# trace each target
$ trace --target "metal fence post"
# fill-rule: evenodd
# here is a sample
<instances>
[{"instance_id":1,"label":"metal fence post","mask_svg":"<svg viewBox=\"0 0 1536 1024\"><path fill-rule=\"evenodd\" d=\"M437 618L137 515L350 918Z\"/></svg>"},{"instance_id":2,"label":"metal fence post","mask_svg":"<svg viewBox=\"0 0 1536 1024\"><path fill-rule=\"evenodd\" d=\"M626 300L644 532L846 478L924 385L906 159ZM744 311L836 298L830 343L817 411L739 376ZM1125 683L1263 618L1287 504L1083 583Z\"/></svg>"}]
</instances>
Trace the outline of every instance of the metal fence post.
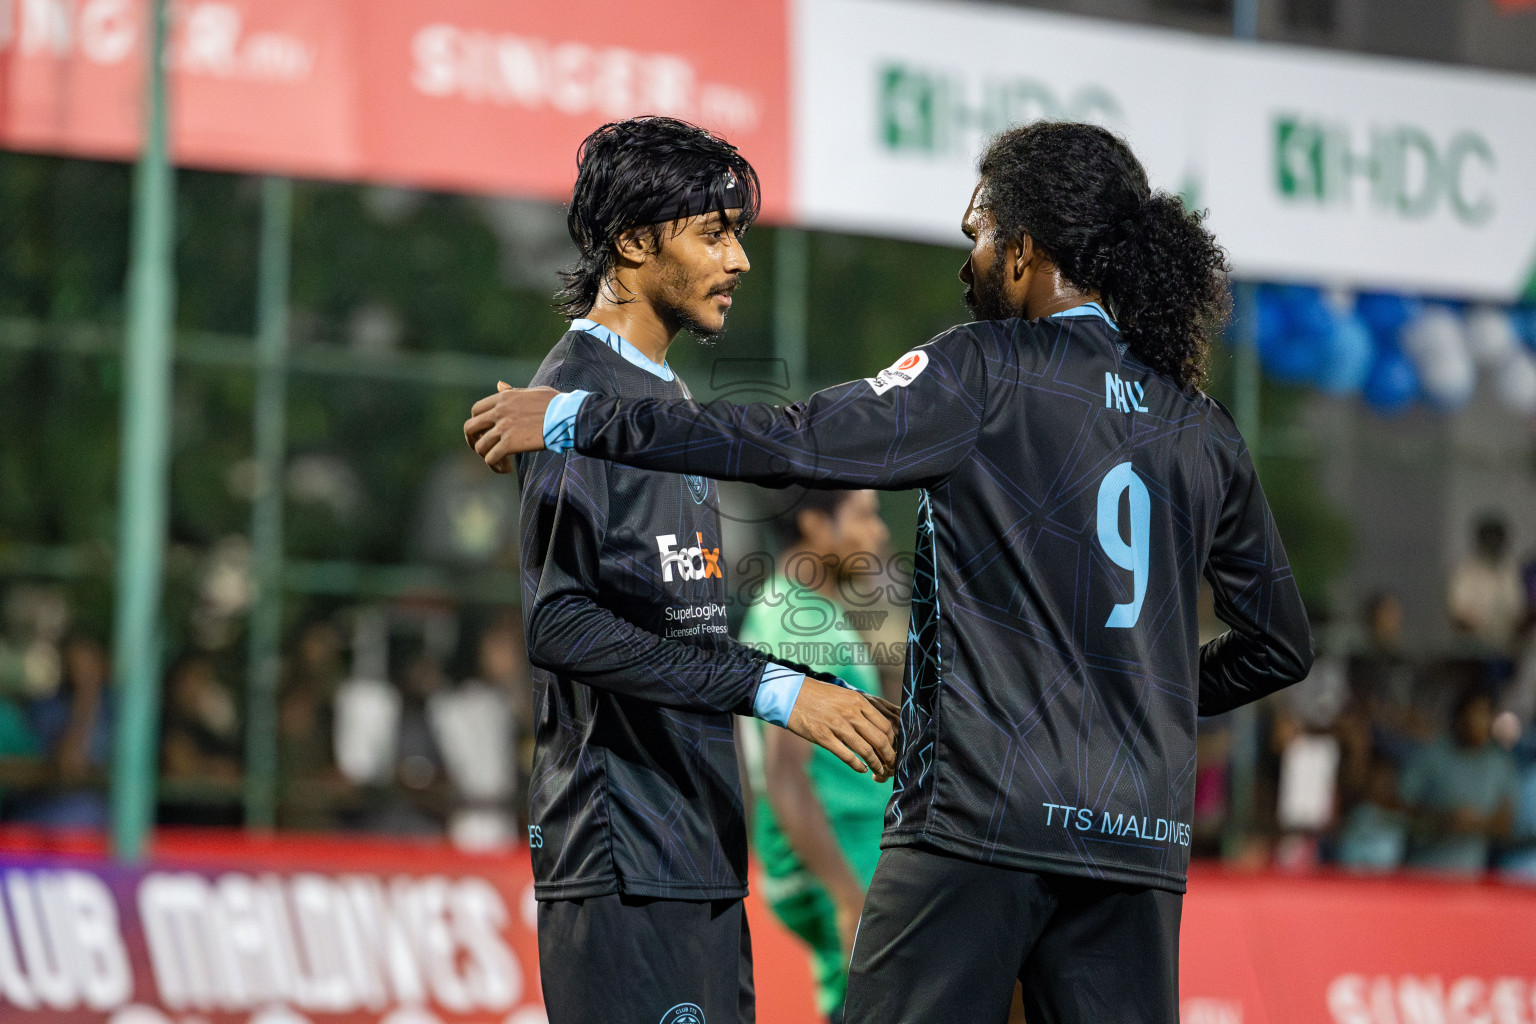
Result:
<instances>
[{"instance_id":1,"label":"metal fence post","mask_svg":"<svg viewBox=\"0 0 1536 1024\"><path fill-rule=\"evenodd\" d=\"M174 175L168 159L167 90L163 57L167 25L167 0L153 0L146 63L147 88L143 143L136 176L127 302L127 329L124 359L114 631L114 667L119 680L111 796L114 854L125 862L139 860L155 813L161 648L160 611L167 520L174 305L173 226L174 212Z\"/></svg>"},{"instance_id":2,"label":"metal fence post","mask_svg":"<svg viewBox=\"0 0 1536 1024\"><path fill-rule=\"evenodd\" d=\"M292 209L292 183L287 179L269 176L263 183L256 351L257 384L253 428L257 480L251 519L251 555L255 594L249 621L245 787L245 817L247 828L268 829L275 827L278 796L278 725L277 706L281 660L282 576L283 562L283 478L286 443L286 388Z\"/></svg>"}]
</instances>

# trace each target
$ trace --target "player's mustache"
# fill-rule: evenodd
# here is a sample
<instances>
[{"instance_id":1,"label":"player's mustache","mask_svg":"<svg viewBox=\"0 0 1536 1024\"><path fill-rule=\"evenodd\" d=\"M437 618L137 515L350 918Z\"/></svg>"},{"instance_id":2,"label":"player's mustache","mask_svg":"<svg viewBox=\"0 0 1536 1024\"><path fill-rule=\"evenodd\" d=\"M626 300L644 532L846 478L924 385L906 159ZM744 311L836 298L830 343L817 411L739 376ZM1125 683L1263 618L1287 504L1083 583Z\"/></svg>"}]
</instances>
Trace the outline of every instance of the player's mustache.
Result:
<instances>
[{"instance_id":1,"label":"player's mustache","mask_svg":"<svg viewBox=\"0 0 1536 1024\"><path fill-rule=\"evenodd\" d=\"M729 295L734 292L739 285L739 280L733 280L713 287L708 294L711 296L723 294L724 295Z\"/></svg>"}]
</instances>

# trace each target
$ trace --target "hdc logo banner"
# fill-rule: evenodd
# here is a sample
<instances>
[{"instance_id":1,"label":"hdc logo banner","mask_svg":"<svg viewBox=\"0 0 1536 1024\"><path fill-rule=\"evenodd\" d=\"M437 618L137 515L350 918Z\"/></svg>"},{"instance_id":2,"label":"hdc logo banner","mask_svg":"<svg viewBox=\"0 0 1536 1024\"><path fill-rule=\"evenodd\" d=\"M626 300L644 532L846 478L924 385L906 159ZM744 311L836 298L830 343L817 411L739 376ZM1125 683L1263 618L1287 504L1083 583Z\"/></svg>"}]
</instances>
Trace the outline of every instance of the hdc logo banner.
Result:
<instances>
[{"instance_id":1,"label":"hdc logo banner","mask_svg":"<svg viewBox=\"0 0 1536 1024\"><path fill-rule=\"evenodd\" d=\"M1214 54L1208 75L1221 85L1204 98L1209 127L1203 139L1206 189L1200 199L1212 210L1212 224L1241 271L1253 277L1336 280L1358 285L1510 301L1531 288L1536 261L1536 155L1536 83L1505 75L1460 71L1377 59L1343 58L1277 48L1241 50L1226 44Z\"/></svg>"},{"instance_id":2,"label":"hdc logo banner","mask_svg":"<svg viewBox=\"0 0 1536 1024\"><path fill-rule=\"evenodd\" d=\"M1183 194L1190 206L1210 209L1212 225L1241 276L1317 281L1507 301L1536 293L1536 189L1536 82L1511 76L1230 41L995 6L873 0L796 0L795 166L800 218L814 225L961 245L959 226L985 139L1006 127L1043 118L1096 122L1124 135L1146 165L1154 185Z\"/></svg>"}]
</instances>

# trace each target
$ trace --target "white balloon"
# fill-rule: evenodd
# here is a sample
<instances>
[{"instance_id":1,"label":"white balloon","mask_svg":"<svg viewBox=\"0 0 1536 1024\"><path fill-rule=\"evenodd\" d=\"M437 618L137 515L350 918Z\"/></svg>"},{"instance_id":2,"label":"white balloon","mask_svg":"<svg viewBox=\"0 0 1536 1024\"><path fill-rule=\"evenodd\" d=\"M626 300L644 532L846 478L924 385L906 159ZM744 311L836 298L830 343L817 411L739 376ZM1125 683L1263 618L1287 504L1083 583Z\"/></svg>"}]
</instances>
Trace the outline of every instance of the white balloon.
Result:
<instances>
[{"instance_id":1,"label":"white balloon","mask_svg":"<svg viewBox=\"0 0 1536 1024\"><path fill-rule=\"evenodd\" d=\"M1467 346L1474 360L1483 367L1494 368L1501 366L1509 356L1521 347L1512 318L1504 310L1483 306L1470 314L1465 325Z\"/></svg>"},{"instance_id":2,"label":"white balloon","mask_svg":"<svg viewBox=\"0 0 1536 1024\"><path fill-rule=\"evenodd\" d=\"M1511 411L1523 415L1536 415L1536 358L1523 349L1515 349L1495 373L1493 378L1494 390L1501 402Z\"/></svg>"},{"instance_id":3,"label":"white balloon","mask_svg":"<svg viewBox=\"0 0 1536 1024\"><path fill-rule=\"evenodd\" d=\"M1460 320L1447 308L1436 306L1426 307L1420 315L1405 326L1401 334L1401 344L1405 353L1415 360L1431 358L1433 353L1464 348L1464 332Z\"/></svg>"},{"instance_id":4,"label":"white balloon","mask_svg":"<svg viewBox=\"0 0 1536 1024\"><path fill-rule=\"evenodd\" d=\"M1439 406L1451 408L1458 407L1470 398L1476 386L1476 367L1469 352L1462 323L1454 313L1442 307L1431 307L1404 329L1401 340L1403 349L1418 370L1424 395Z\"/></svg>"}]
</instances>

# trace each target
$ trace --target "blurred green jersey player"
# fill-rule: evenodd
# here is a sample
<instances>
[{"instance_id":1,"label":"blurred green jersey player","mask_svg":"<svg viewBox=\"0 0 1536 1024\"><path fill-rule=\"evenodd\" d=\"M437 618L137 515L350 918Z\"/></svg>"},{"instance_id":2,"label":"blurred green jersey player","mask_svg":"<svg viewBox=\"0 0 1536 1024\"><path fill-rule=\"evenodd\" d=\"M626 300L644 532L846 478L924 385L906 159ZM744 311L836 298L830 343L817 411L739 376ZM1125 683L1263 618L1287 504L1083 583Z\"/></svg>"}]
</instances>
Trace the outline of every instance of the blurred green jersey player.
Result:
<instances>
[{"instance_id":1,"label":"blurred green jersey player","mask_svg":"<svg viewBox=\"0 0 1536 1024\"><path fill-rule=\"evenodd\" d=\"M762 892L776 916L810 948L818 1011L832 1021L840 1021L847 984L847 958L868 887L875 870L891 783L852 773L835 756L782 729L761 729L756 722L747 722L752 737L744 743L755 801L752 839L765 877ZM791 657L838 677L868 694L880 694L879 675L863 636L847 622L847 603L862 603L847 586L849 570L866 570L881 563L889 537L874 490L813 490L779 520L787 546L780 559L780 571L747 614L739 638L772 658Z\"/></svg>"}]
</instances>

